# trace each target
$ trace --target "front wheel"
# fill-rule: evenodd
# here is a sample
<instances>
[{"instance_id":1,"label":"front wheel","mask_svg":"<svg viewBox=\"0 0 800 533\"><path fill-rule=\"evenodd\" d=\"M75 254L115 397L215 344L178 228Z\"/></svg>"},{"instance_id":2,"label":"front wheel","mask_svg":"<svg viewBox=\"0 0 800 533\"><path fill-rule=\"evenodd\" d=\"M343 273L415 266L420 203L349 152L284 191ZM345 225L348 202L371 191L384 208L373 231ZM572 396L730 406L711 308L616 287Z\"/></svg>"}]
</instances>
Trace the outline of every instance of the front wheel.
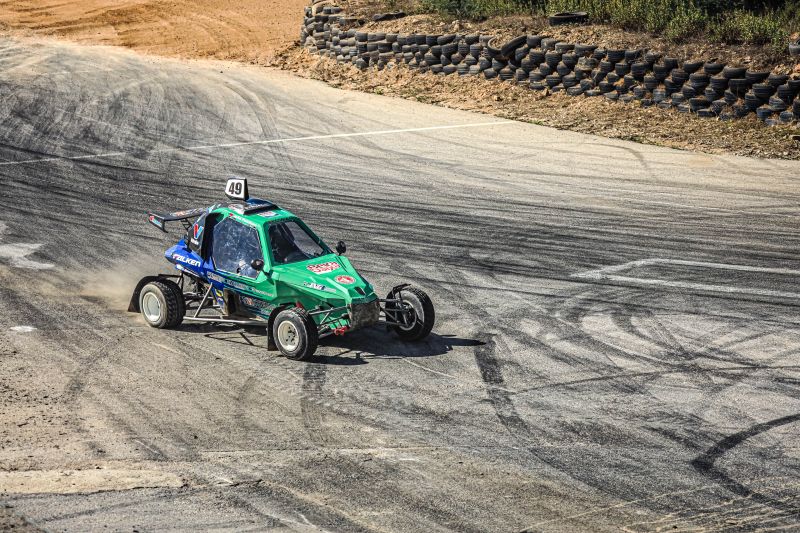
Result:
<instances>
[{"instance_id":1,"label":"front wheel","mask_svg":"<svg viewBox=\"0 0 800 533\"><path fill-rule=\"evenodd\" d=\"M313 318L302 308L291 308L282 310L276 317L273 324L272 333L275 344L284 356L293 360L305 360L311 358L317 349L318 341L318 330Z\"/></svg>"},{"instance_id":2,"label":"front wheel","mask_svg":"<svg viewBox=\"0 0 800 533\"><path fill-rule=\"evenodd\" d=\"M420 340L428 336L432 329L435 321L435 314L434 307L430 298L424 291L413 287L405 287L398 290L394 290L387 295L387 300L402 300L402 302L394 301L385 303L385 315L388 320L396 323L388 326L389 330L395 332L402 340L413 341Z\"/></svg>"}]
</instances>

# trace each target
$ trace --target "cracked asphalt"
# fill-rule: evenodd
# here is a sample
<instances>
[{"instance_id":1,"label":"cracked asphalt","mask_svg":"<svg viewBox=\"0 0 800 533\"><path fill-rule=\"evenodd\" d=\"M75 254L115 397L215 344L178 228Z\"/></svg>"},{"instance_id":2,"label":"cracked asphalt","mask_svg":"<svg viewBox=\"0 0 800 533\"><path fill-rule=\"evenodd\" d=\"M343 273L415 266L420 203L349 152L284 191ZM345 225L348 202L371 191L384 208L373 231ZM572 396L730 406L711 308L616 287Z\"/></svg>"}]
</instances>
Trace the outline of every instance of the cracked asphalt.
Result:
<instances>
[{"instance_id":1,"label":"cracked asphalt","mask_svg":"<svg viewBox=\"0 0 800 533\"><path fill-rule=\"evenodd\" d=\"M703 155L604 139L363 93L345 92L269 69L222 63L157 59L115 49L2 38L0 53L0 500L11 506L0 518L54 531L116 530L477 531L616 531L797 529L800 523L798 430L800 423L798 163ZM229 175L246 176L252 191L300 214L327 242L347 241L349 257L377 288L409 281L431 293L439 320L426 343L406 344L378 328L324 341L312 363L289 361L268 350L260 332L186 324L175 331L154 330L125 310L132 286L141 275L168 271L162 254L172 241L146 223L143 212L205 206L219 199Z\"/></svg>"}]
</instances>

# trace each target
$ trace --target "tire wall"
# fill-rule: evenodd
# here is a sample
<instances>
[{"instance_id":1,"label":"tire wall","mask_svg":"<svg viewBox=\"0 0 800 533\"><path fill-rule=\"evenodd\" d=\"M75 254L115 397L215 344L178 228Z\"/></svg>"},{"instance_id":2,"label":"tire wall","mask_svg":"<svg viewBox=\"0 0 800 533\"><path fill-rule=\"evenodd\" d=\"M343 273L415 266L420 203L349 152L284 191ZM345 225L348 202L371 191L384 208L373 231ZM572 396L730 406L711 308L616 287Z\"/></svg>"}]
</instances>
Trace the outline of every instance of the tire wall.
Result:
<instances>
[{"instance_id":1,"label":"tire wall","mask_svg":"<svg viewBox=\"0 0 800 533\"><path fill-rule=\"evenodd\" d=\"M521 36L500 47L491 36L479 34L404 34L363 32L358 29L359 21L349 17L329 0L307 6L299 40L309 50L342 63L349 63L362 70L391 68L401 63L409 68L438 75L477 76L516 84L536 91L563 92L571 96L600 97L625 103L637 101L643 106L656 106L709 118L734 119L752 114L769 124L790 123L800 119L800 80L791 80L786 76L731 67L715 62L683 61L645 50L603 49L593 45L561 42L543 35ZM789 53L800 54L800 47L790 45Z\"/></svg>"}]
</instances>

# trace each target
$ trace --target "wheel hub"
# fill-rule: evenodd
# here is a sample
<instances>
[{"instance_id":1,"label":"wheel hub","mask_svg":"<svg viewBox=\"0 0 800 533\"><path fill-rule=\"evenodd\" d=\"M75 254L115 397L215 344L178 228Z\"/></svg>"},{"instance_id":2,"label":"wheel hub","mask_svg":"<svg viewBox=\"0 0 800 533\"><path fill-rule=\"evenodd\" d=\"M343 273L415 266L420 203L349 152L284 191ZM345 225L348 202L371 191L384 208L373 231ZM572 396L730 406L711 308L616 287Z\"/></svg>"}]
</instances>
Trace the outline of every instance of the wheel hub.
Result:
<instances>
[{"instance_id":1,"label":"wheel hub","mask_svg":"<svg viewBox=\"0 0 800 533\"><path fill-rule=\"evenodd\" d=\"M159 321L162 315L161 303L156 295L150 292L149 292L144 295L142 303L142 309L146 319L151 323L155 323Z\"/></svg>"},{"instance_id":2,"label":"wheel hub","mask_svg":"<svg viewBox=\"0 0 800 533\"><path fill-rule=\"evenodd\" d=\"M278 326L277 333L278 340L281 346L282 346L289 351L293 351L299 346L299 333L295 325L288 320L283 322Z\"/></svg>"}]
</instances>

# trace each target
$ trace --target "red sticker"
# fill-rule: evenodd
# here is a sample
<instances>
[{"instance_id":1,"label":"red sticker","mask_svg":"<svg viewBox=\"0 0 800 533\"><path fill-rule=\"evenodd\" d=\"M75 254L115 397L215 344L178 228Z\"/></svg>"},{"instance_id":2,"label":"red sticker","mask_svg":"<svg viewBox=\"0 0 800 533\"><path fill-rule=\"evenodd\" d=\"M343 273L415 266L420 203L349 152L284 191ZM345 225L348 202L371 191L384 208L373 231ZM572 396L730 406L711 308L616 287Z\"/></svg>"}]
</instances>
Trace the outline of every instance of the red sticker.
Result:
<instances>
[{"instance_id":1,"label":"red sticker","mask_svg":"<svg viewBox=\"0 0 800 533\"><path fill-rule=\"evenodd\" d=\"M327 262L323 263L314 265L308 265L307 268L310 271L319 274L327 273L336 270L340 268L339 263L335 262Z\"/></svg>"},{"instance_id":2,"label":"red sticker","mask_svg":"<svg viewBox=\"0 0 800 533\"><path fill-rule=\"evenodd\" d=\"M340 275L335 278L336 281L343 284L351 284L355 283L355 279L353 277L345 275Z\"/></svg>"}]
</instances>

